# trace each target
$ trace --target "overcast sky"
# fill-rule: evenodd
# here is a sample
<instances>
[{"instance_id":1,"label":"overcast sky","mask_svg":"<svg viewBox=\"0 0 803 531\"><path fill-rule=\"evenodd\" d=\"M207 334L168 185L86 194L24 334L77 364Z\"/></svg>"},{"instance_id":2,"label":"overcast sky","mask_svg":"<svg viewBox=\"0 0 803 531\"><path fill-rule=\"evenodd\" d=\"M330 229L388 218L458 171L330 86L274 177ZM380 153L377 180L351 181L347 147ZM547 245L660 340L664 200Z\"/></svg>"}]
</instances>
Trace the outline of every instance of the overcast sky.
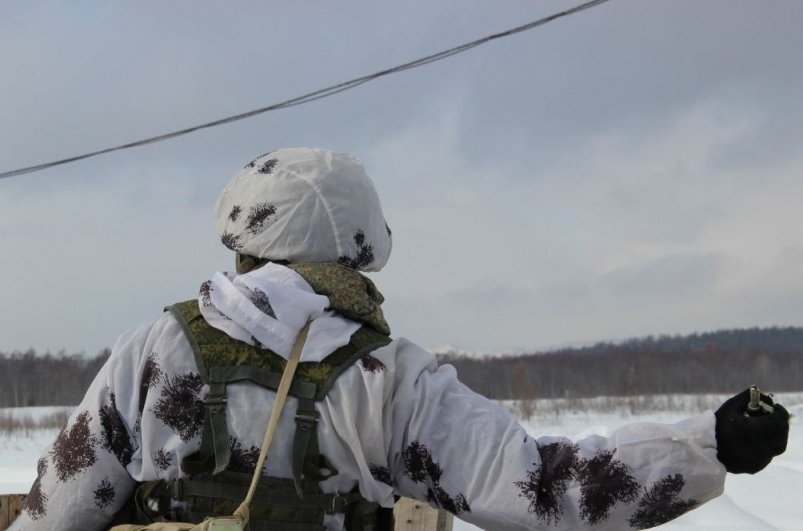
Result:
<instances>
[{"instance_id":1,"label":"overcast sky","mask_svg":"<svg viewBox=\"0 0 803 531\"><path fill-rule=\"evenodd\" d=\"M536 349L569 343L738 327L803 324L803 97L803 1L613 0L599 7L413 71L384 78L331 98L162 143L0 181L1 302L0 351L29 348L95 353L131 327L157 317L165 305L196 296L199 285L215 271L232 269L233 258L212 229L212 211L218 192L240 167L260 153L282 146L323 147L359 155L376 184L395 240L389 266L372 276L386 297L385 311L394 333L430 348L452 345L473 350ZM539 18L574 4L567 1L269 2L3 2L0 6L0 172L121 143L270 104Z\"/></svg>"}]
</instances>

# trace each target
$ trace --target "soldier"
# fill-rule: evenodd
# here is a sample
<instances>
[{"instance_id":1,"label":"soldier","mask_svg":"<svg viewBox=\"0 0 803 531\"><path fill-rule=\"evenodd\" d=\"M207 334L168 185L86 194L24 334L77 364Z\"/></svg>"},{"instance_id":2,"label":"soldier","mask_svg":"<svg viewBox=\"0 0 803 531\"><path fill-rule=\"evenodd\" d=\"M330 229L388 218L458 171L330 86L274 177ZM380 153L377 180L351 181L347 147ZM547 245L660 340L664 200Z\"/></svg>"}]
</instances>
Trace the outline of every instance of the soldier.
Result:
<instances>
[{"instance_id":1,"label":"soldier","mask_svg":"<svg viewBox=\"0 0 803 531\"><path fill-rule=\"evenodd\" d=\"M764 395L761 411L748 412L749 392L738 394L719 409L675 424L629 424L608 437L592 436L576 442L557 437L532 438L505 409L461 385L451 365L438 366L434 356L404 338L391 339L378 289L362 272L380 271L390 256L392 238L376 192L361 163L353 156L318 149L294 148L266 153L246 165L223 190L214 215L222 243L236 253L237 273L216 273L201 285L198 298L172 305L158 318L123 335L67 425L41 457L36 480L14 530L103 530L114 524L163 519L196 522L211 514L230 514L243 498L256 463L279 377L302 328L311 322L297 373L251 508L250 530L391 529L388 511L397 496L415 497L486 529L640 529L659 525L722 494L726 472L756 473L786 448L788 413Z\"/></svg>"}]
</instances>

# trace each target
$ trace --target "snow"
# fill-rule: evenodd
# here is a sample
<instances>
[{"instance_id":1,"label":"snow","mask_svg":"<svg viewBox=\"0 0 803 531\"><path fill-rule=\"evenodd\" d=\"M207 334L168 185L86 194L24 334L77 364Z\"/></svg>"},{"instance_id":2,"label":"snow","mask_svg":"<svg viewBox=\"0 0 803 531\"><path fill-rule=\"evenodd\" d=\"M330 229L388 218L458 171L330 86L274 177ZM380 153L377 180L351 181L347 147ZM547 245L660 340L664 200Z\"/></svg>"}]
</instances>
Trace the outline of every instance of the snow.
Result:
<instances>
[{"instance_id":1,"label":"snow","mask_svg":"<svg viewBox=\"0 0 803 531\"><path fill-rule=\"evenodd\" d=\"M36 464L44 447L54 440L59 430L38 430L30 434L16 435L10 437L4 434L0 436L0 494L21 493L27 493L36 476Z\"/></svg>"},{"instance_id":2,"label":"snow","mask_svg":"<svg viewBox=\"0 0 803 531\"><path fill-rule=\"evenodd\" d=\"M12 419L20 421L39 422L60 412L67 411L72 408L54 407L30 407L26 408L0 408L0 494L19 493L27 493L36 476L36 464L44 448L54 440L59 430L55 428L46 429L22 428L10 433L6 432L3 428L3 420Z\"/></svg>"},{"instance_id":3,"label":"snow","mask_svg":"<svg viewBox=\"0 0 803 531\"><path fill-rule=\"evenodd\" d=\"M803 485L803 438L793 417L787 452L774 460L769 467L757 475L729 475L721 497L657 529L669 531L712 531L735 530L766 531L772 530L791 531L803 529L803 510L798 489ZM535 414L521 423L532 436L563 435L576 440L592 434L607 435L623 424L631 422L675 422L721 402L722 396L693 396L672 395L661 397L646 397L638 401L606 398L589 400L540 400L532 404ZM0 494L27 492L36 476L36 463L43 450L57 435L58 429L25 429L14 433L0 433ZM19 408L15 410L0 409L0 418L5 414L36 419L44 418L62 408ZM796 418L803 414L803 393L778 394L777 398ZM453 531L471 531L479 528L455 519ZM505 403L512 410L520 410L516 404ZM654 411L642 411L647 406Z\"/></svg>"}]
</instances>

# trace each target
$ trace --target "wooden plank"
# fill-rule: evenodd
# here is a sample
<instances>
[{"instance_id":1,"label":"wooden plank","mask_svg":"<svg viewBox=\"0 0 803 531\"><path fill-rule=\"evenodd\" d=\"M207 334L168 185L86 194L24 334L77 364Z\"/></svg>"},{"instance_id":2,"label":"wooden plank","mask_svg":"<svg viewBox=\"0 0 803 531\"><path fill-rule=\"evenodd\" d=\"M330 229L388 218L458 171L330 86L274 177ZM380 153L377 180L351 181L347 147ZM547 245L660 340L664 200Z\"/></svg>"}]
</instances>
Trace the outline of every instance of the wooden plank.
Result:
<instances>
[{"instance_id":1,"label":"wooden plank","mask_svg":"<svg viewBox=\"0 0 803 531\"><path fill-rule=\"evenodd\" d=\"M21 513L28 495L10 495L9 512L9 525L14 522Z\"/></svg>"},{"instance_id":2,"label":"wooden plank","mask_svg":"<svg viewBox=\"0 0 803 531\"><path fill-rule=\"evenodd\" d=\"M394 509L395 527L395 531L452 531L453 517L449 512L435 509L424 503L408 498L401 498L395 505Z\"/></svg>"},{"instance_id":3,"label":"wooden plank","mask_svg":"<svg viewBox=\"0 0 803 531\"><path fill-rule=\"evenodd\" d=\"M8 528L10 524L8 516L9 496L0 496L0 531L4 530Z\"/></svg>"},{"instance_id":4,"label":"wooden plank","mask_svg":"<svg viewBox=\"0 0 803 531\"><path fill-rule=\"evenodd\" d=\"M10 525L20 514L27 496L25 495L2 495L0 498L0 531L7 529Z\"/></svg>"}]
</instances>

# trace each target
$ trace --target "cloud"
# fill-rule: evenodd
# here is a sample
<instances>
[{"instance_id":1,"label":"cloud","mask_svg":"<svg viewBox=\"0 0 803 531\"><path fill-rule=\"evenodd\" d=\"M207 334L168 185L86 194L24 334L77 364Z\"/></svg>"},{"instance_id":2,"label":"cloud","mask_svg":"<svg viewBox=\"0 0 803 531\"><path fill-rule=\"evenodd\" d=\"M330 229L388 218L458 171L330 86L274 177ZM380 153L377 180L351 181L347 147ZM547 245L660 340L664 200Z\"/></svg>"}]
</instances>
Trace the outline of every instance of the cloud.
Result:
<instances>
[{"instance_id":1,"label":"cloud","mask_svg":"<svg viewBox=\"0 0 803 531\"><path fill-rule=\"evenodd\" d=\"M650 301L656 305L663 305L669 302L682 302L696 299L702 293L710 293L724 270L725 257L713 255L672 254L648 260L634 267L619 268L603 275L598 281L601 288L610 299L620 299Z\"/></svg>"},{"instance_id":2,"label":"cloud","mask_svg":"<svg viewBox=\"0 0 803 531\"><path fill-rule=\"evenodd\" d=\"M798 25L803 3L790 1L738 6L723 2L614 2L525 34L488 44L460 57L372 83L330 99L157 145L0 182L0 233L7 258L0 266L7 303L0 312L0 349L41 347L95 350L108 345L119 332L158 313L164 304L193 296L199 282L216 269L229 269L231 257L217 242L210 213L219 190L242 164L271 148L296 145L321 146L358 154L374 179L394 235L394 252L387 269L374 277L387 296L386 310L395 332L427 345L455 344L471 348L537 347L573 341L801 320L799 209L803 201L803 159L796 149L803 121L803 66ZM0 159L8 169L169 130L267 104L533 19L554 8L526 2L491 10L486 3L450 1L436 4L368 4L358 11L329 6L252 3L234 11L205 3L170 3L153 10L111 4L93 12L71 5L10 4L0 9L0 46L14 52L0 56L6 105L0 107Z\"/></svg>"},{"instance_id":3,"label":"cloud","mask_svg":"<svg viewBox=\"0 0 803 531\"><path fill-rule=\"evenodd\" d=\"M460 149L457 119L465 104L457 103L385 139L380 147L371 150L378 168L392 168L392 175L411 175L431 169L439 178L422 188L413 184L391 201L393 206L402 196L415 205L414 216L406 215L397 236L394 260L405 261L398 271L409 271L414 282L400 286L401 276L390 278L391 298L416 296L429 311L409 326L429 341L469 346L507 347L633 336L642 333L679 332L748 323L729 302L743 292L744 268L764 270L777 262L774 251L798 240L790 231L801 196L793 168L803 167L789 153L763 168L765 179L756 179L751 170L734 171L719 155L763 127L764 115L747 105L734 110L729 101L705 100L647 131L613 128L578 147L575 160L544 174L531 174L529 169L487 153L480 164ZM764 299L756 290L772 289L765 280L749 276L756 289L749 296ZM473 329L493 314L495 327ZM461 204L449 204L445 197L460 197Z\"/></svg>"}]
</instances>

